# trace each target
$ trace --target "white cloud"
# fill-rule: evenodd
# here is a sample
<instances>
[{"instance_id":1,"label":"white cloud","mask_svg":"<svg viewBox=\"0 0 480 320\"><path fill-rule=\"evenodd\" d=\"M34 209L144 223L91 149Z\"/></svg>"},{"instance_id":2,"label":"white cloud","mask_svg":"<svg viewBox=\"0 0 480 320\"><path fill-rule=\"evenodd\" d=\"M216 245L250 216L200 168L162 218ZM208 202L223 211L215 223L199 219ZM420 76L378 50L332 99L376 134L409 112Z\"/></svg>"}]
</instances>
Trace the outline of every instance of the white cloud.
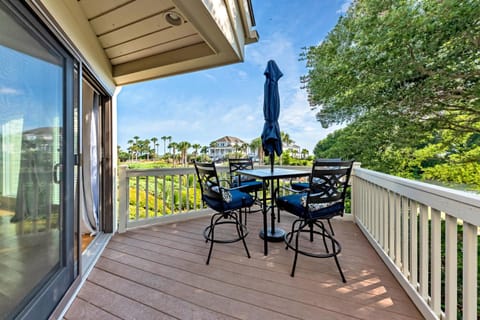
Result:
<instances>
[{"instance_id":1,"label":"white cloud","mask_svg":"<svg viewBox=\"0 0 480 320\"><path fill-rule=\"evenodd\" d=\"M290 96L284 101L282 101L280 117L279 122L281 130L289 134L292 140L303 149L304 148L312 152L316 144L330 133L342 127L343 126L333 126L326 129L322 128L320 122L317 121L315 117L316 111L310 109L308 102L307 95L304 90L298 89L295 93Z\"/></svg>"},{"instance_id":2,"label":"white cloud","mask_svg":"<svg viewBox=\"0 0 480 320\"><path fill-rule=\"evenodd\" d=\"M0 87L0 94L9 95L20 95L21 93L22 92L18 90L13 88L5 87Z\"/></svg>"},{"instance_id":3,"label":"white cloud","mask_svg":"<svg viewBox=\"0 0 480 320\"><path fill-rule=\"evenodd\" d=\"M239 70L237 73L238 78L242 79L246 79L248 78L248 74L244 71L243 70Z\"/></svg>"},{"instance_id":4,"label":"white cloud","mask_svg":"<svg viewBox=\"0 0 480 320\"><path fill-rule=\"evenodd\" d=\"M348 9L352 3L354 1L352 0L346 0L341 6L341 7L338 11L337 9L337 13L342 14L343 14L347 13Z\"/></svg>"},{"instance_id":5,"label":"white cloud","mask_svg":"<svg viewBox=\"0 0 480 320\"><path fill-rule=\"evenodd\" d=\"M216 77L211 74L207 72L203 73L204 76L209 79L212 80L216 81L217 80Z\"/></svg>"},{"instance_id":6,"label":"white cloud","mask_svg":"<svg viewBox=\"0 0 480 320\"><path fill-rule=\"evenodd\" d=\"M261 39L258 45L247 46L248 61L245 63L251 63L257 66L259 70L263 73L269 60L274 60L284 75L280 80L279 85L289 88L298 88L300 85L299 78L303 70L301 71L298 66L298 61L301 48L295 48L291 39L280 33L276 32L269 38L265 39Z\"/></svg>"}]
</instances>

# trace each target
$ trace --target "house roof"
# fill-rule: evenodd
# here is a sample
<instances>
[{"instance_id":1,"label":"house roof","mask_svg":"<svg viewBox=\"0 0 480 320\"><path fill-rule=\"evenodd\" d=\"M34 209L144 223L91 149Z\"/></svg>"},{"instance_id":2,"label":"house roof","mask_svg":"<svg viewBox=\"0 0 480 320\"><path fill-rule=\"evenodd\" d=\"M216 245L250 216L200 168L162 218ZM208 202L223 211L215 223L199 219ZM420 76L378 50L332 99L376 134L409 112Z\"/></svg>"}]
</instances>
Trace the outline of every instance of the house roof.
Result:
<instances>
[{"instance_id":1,"label":"house roof","mask_svg":"<svg viewBox=\"0 0 480 320\"><path fill-rule=\"evenodd\" d=\"M246 143L242 140L236 137L229 136L225 136L223 137L218 139L213 142L219 143L217 142L227 142L232 145L235 144L242 144Z\"/></svg>"}]
</instances>

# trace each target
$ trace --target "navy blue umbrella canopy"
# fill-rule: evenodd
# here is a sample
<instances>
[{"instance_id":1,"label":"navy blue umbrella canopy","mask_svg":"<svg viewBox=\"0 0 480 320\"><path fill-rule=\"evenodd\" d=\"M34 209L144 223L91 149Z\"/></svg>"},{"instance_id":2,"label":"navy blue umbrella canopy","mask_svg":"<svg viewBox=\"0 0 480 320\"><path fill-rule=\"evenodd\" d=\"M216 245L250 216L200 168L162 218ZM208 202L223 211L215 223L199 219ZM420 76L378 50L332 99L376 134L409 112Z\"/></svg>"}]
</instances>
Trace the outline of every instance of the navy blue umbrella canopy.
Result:
<instances>
[{"instance_id":1,"label":"navy blue umbrella canopy","mask_svg":"<svg viewBox=\"0 0 480 320\"><path fill-rule=\"evenodd\" d=\"M264 103L263 107L265 122L261 136L263 149L266 155L270 157L272 171L273 171L274 153L276 153L279 157L282 153L282 144L278 120L280 113L280 100L278 88L278 81L283 75L274 60L270 60L267 64L267 67L264 73L266 77L264 88Z\"/></svg>"}]
</instances>

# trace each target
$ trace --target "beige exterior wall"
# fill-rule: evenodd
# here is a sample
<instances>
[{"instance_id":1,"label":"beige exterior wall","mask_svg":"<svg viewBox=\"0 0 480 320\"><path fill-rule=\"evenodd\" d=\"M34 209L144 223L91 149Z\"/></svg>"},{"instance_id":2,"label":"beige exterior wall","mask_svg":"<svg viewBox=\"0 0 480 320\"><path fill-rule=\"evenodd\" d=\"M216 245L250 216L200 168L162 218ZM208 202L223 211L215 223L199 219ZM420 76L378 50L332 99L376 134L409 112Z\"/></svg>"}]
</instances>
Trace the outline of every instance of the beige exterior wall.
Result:
<instances>
[{"instance_id":1,"label":"beige exterior wall","mask_svg":"<svg viewBox=\"0 0 480 320\"><path fill-rule=\"evenodd\" d=\"M59 32L65 35L64 40L68 42L76 51L81 53L81 56L86 63L90 70L98 79L109 93L113 94L115 87L112 77L111 65L99 43L95 35L92 31L89 24L84 18L84 14L76 1L64 0L39 0L37 1L32 1L34 4L39 3L45 8L55 21L54 23L60 28Z\"/></svg>"}]
</instances>

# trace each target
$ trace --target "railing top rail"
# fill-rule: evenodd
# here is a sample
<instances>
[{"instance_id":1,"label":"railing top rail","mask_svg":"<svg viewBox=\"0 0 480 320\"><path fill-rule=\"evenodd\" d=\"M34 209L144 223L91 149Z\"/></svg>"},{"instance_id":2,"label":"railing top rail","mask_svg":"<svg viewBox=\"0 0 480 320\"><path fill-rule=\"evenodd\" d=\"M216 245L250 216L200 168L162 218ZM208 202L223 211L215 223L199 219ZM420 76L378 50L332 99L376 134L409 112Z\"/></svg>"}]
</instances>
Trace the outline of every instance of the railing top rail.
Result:
<instances>
[{"instance_id":1,"label":"railing top rail","mask_svg":"<svg viewBox=\"0 0 480 320\"><path fill-rule=\"evenodd\" d=\"M480 226L480 195L463 191L448 188L418 181L411 180L390 175L362 168L354 168L353 175L373 183L384 188L413 200L449 214L472 224Z\"/></svg>"},{"instance_id":2,"label":"railing top rail","mask_svg":"<svg viewBox=\"0 0 480 320\"><path fill-rule=\"evenodd\" d=\"M180 167L176 168L162 168L140 169L126 169L126 173L127 177L148 176L160 176L171 175L190 174L195 173L194 167ZM216 169L220 172L228 172L229 170L228 166L224 165L218 165ZM281 168L311 169L311 167L287 166L275 166ZM256 168L266 168L270 166L256 166Z\"/></svg>"}]
</instances>

